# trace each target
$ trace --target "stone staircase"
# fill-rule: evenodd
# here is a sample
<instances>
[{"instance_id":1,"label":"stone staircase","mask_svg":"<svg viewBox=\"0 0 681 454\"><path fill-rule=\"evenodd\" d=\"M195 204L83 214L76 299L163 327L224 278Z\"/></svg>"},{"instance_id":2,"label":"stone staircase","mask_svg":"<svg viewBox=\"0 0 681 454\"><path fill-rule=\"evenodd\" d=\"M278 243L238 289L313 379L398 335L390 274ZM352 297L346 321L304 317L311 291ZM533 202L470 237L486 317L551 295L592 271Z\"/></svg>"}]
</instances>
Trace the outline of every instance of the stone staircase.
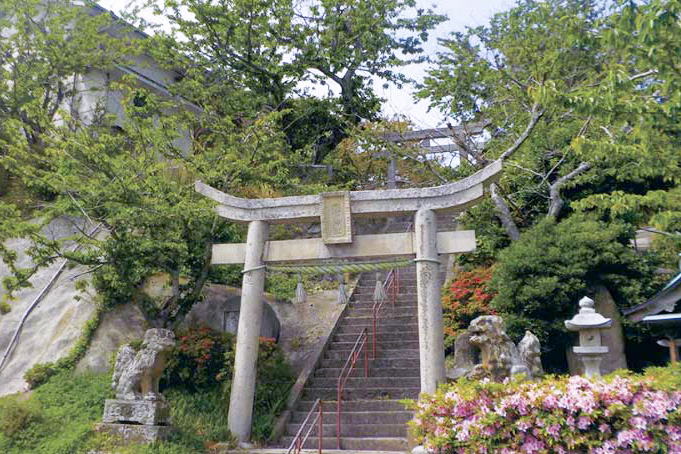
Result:
<instances>
[{"instance_id":1,"label":"stone staircase","mask_svg":"<svg viewBox=\"0 0 681 454\"><path fill-rule=\"evenodd\" d=\"M416 298L415 267L401 269L401 293L397 296L394 310L387 301L381 311L378 333L376 358L369 361L369 378L364 378L363 355L358 361L353 372L344 385L342 404L341 449L363 451L407 451L407 423L413 415L398 400L406 398L416 399L420 391L419 364L419 347ZM323 421L323 449L336 449L336 401L338 377L362 329L366 327L370 338L367 346L371 352L373 294L375 285L375 272L362 273L350 304L338 326L318 367L308 381L280 443L284 448L289 446L316 399L322 399L324 416ZM303 448L316 450L318 441L316 427Z\"/></svg>"}]
</instances>

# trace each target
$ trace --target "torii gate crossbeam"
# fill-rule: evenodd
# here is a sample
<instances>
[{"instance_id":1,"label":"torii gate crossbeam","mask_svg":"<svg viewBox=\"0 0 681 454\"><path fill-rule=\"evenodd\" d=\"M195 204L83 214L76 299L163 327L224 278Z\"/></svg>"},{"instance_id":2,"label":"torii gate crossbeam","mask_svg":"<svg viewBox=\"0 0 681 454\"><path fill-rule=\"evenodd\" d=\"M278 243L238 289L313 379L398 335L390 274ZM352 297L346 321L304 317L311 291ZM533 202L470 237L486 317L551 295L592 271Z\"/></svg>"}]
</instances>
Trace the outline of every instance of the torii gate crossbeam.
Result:
<instances>
[{"instance_id":1,"label":"torii gate crossbeam","mask_svg":"<svg viewBox=\"0 0 681 454\"><path fill-rule=\"evenodd\" d=\"M460 212L480 201L488 187L501 176L502 161L496 161L474 174L460 181L436 187L343 192L265 199L247 199L230 196L199 181L195 183L195 190L217 202L216 212L226 220L249 223L246 244L213 245L213 263L244 263L242 292L233 378L228 417L228 429L242 442L250 438L262 304L265 276L265 261L307 261L316 259L400 255L415 256L417 287L421 391L432 393L445 379L441 291L438 277L440 263L438 255L475 250L475 232L437 232L435 212ZM414 232L405 234L365 235L352 238L352 216L383 217L414 212ZM278 241L267 242L269 224L320 221L322 225L322 239Z\"/></svg>"}]
</instances>

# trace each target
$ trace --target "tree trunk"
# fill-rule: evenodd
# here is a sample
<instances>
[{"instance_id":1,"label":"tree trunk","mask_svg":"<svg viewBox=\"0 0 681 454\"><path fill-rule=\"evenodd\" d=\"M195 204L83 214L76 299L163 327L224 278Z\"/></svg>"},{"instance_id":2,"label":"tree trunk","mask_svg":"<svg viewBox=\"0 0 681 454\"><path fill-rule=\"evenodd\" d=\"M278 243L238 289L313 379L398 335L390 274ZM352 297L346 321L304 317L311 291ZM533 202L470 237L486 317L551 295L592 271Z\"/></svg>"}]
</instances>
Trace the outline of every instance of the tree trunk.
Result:
<instances>
[{"instance_id":1,"label":"tree trunk","mask_svg":"<svg viewBox=\"0 0 681 454\"><path fill-rule=\"evenodd\" d=\"M498 194L498 186L494 182L490 187L491 197L497 210L497 216L506 230L508 235L512 241L518 240L520 235L519 230L511 214L506 202L500 194Z\"/></svg>"}]
</instances>

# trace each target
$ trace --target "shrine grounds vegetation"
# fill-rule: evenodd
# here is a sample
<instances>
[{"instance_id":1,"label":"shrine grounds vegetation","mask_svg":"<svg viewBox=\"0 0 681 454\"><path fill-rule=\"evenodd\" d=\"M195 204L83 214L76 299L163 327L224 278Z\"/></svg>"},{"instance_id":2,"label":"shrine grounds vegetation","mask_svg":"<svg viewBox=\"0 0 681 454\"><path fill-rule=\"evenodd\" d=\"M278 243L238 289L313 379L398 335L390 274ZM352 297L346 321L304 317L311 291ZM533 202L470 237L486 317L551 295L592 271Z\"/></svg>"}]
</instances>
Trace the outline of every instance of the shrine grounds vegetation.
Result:
<instances>
[{"instance_id":1,"label":"shrine grounds vegetation","mask_svg":"<svg viewBox=\"0 0 681 454\"><path fill-rule=\"evenodd\" d=\"M136 444L128 448L115 447L117 453L179 454L204 453L216 442L232 443L232 439L227 429L227 413L233 368L234 336L212 332L208 328L181 333L161 382L161 390L170 404L173 424L179 431L172 440L144 446ZM79 374L71 370L62 370L49 378L28 395L12 395L0 398L0 451L4 454L68 454L85 453L92 449L104 449L113 446L113 439L94 432L94 424L101 421L105 398L113 398L110 374L101 375ZM290 366L272 340L262 338L259 353L252 440L265 443L270 436L276 417L283 409L293 382Z\"/></svg>"},{"instance_id":2,"label":"shrine grounds vegetation","mask_svg":"<svg viewBox=\"0 0 681 454\"><path fill-rule=\"evenodd\" d=\"M491 452L497 453L584 452L602 454L614 452L661 452L678 453L681 448L681 365L652 368L641 375L623 372L593 381L580 376L566 377L549 376L539 381L508 381L504 383L459 380L455 383L441 386L434 395L424 395L414 406L416 413L410 425L418 441L434 453L468 453Z\"/></svg>"}]
</instances>

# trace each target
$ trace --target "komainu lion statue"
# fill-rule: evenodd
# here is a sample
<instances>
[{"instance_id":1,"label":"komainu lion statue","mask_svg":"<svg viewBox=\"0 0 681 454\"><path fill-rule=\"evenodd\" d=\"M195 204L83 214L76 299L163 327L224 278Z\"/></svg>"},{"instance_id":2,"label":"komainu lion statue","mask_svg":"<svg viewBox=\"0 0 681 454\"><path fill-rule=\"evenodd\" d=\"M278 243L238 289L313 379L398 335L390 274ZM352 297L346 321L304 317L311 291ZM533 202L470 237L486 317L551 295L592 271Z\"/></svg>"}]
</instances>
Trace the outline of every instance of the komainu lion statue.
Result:
<instances>
[{"instance_id":1,"label":"komainu lion statue","mask_svg":"<svg viewBox=\"0 0 681 454\"><path fill-rule=\"evenodd\" d=\"M503 327L503 319L498 316L482 316L473 320L466 331L458 336L455 342L455 348L454 367L446 373L449 379L455 379L463 376L473 379L489 378L498 381L514 375L524 374L528 378L537 378L543 376L543 370L540 359L540 347L539 340L530 331L526 331L525 336L517 346L510 340Z\"/></svg>"},{"instance_id":2,"label":"komainu lion statue","mask_svg":"<svg viewBox=\"0 0 681 454\"><path fill-rule=\"evenodd\" d=\"M136 352L129 344L120 349L116 359L112 381L112 387L116 392L116 398L122 400L163 400L163 396L159 392L159 381L166 364L167 355L174 345L176 337L172 331L163 329L148 329L145 334L142 349Z\"/></svg>"}]
</instances>

